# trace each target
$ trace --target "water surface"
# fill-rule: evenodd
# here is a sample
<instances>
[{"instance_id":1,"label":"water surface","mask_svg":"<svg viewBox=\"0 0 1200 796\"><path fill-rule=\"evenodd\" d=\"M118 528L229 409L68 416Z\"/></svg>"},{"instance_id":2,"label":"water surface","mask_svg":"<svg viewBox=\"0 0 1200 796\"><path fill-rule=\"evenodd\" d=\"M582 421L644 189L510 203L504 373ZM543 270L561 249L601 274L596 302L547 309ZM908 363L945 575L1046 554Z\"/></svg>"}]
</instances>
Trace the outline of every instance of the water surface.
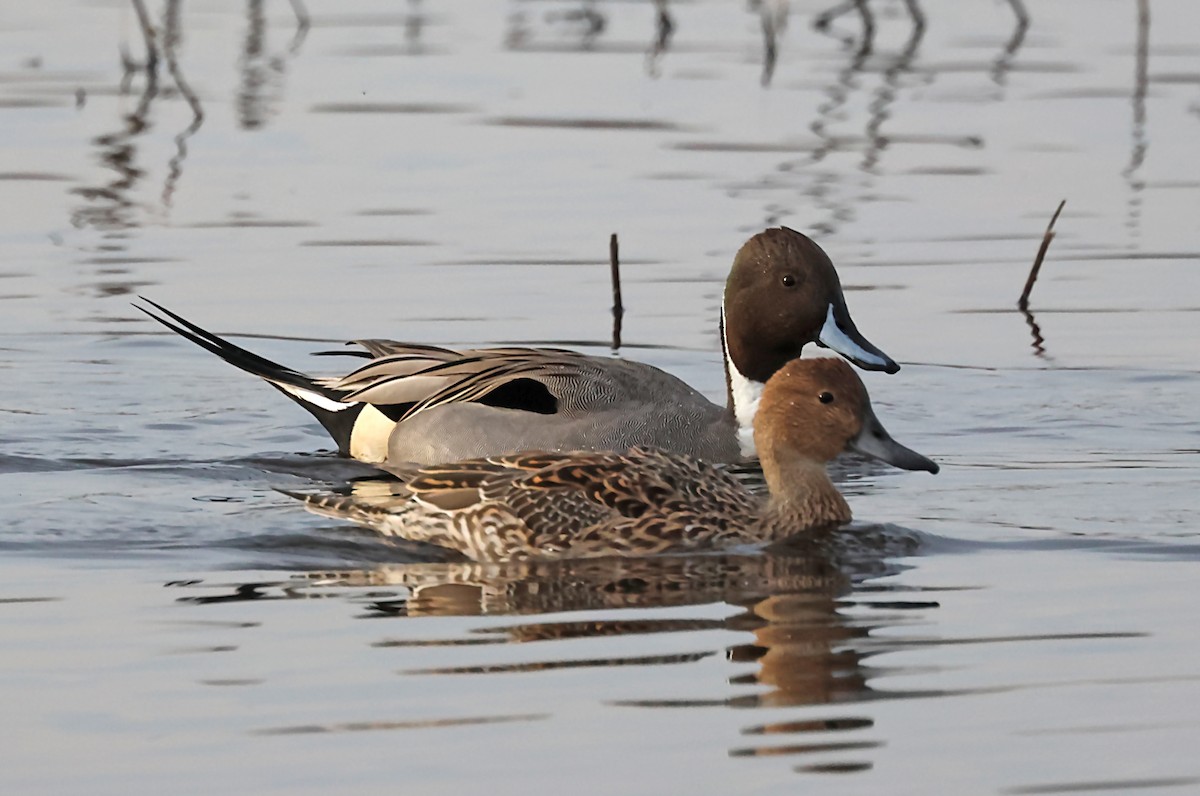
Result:
<instances>
[{"instance_id":1,"label":"water surface","mask_svg":"<svg viewBox=\"0 0 1200 796\"><path fill-rule=\"evenodd\" d=\"M1068 793L1200 791L1195 630L1200 304L1196 291L1200 102L1195 9L1187 1L1027 3L1025 22L1009 3L922 1L920 27L900 3L872 3L872 37L852 11L815 30L822 3L780 4L551 2L284 4L209 2L148 8L161 48L156 80L148 80L136 4L61 1L10 8L0 31L0 253L0 483L7 508L0 536L0 620L9 646L0 673L12 731L0 754L0 787L14 793L240 792L311 793L347 790L789 793ZM837 262L858 327L904 365L898 376L864 375L878 412L894 436L943 464L937 478L842 463L835 471L859 519L834 542L661 560L494 566L440 562L306 512L276 489L336 485L364 470L331 455L324 431L275 392L150 323L129 305L141 293L274 359L317 372L336 363L307 355L362 336L472 345L521 341L609 351L608 234L620 233L626 310L621 353L670 369L716 399L724 393L715 321L728 262L746 236L775 223L812 233ZM1015 304L1052 211L1067 198L1027 315Z\"/></svg>"}]
</instances>

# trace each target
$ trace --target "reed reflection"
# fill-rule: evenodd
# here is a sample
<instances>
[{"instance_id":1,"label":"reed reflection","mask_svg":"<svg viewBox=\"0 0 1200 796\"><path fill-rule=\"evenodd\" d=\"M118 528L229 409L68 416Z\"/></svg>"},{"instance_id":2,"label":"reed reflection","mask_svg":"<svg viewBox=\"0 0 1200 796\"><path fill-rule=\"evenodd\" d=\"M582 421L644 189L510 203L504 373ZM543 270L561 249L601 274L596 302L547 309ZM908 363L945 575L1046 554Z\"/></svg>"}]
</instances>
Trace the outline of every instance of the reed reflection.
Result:
<instances>
[{"instance_id":1,"label":"reed reflection","mask_svg":"<svg viewBox=\"0 0 1200 796\"><path fill-rule=\"evenodd\" d=\"M112 178L98 185L73 187L71 193L83 198L85 203L71 211L71 223L77 227L110 230L124 229L136 225L134 218L135 204L130 195L146 171L137 164L136 139L150 128L149 115L151 105L158 92L158 49L155 30L142 0L133 0L145 46L145 60L139 63L122 46L122 62L123 72L119 87L120 96L128 95L132 88L133 81L139 73L145 75L142 90L133 111L122 116L120 129L93 138L99 162L113 174Z\"/></svg>"},{"instance_id":2,"label":"reed reflection","mask_svg":"<svg viewBox=\"0 0 1200 796\"><path fill-rule=\"evenodd\" d=\"M1149 38L1150 17L1149 0L1138 0L1135 57L1135 72L1131 102L1132 106L1132 121L1131 150L1128 164L1122 173L1129 188L1126 223L1130 236L1135 239L1141 236L1142 207L1144 199L1145 180L1141 172L1148 150L1146 100L1148 84Z\"/></svg>"},{"instance_id":3,"label":"reed reflection","mask_svg":"<svg viewBox=\"0 0 1200 796\"><path fill-rule=\"evenodd\" d=\"M290 0L296 20L295 32L283 53L272 53L267 47L268 29L264 0L246 0L246 32L238 60L240 82L236 97L237 121L242 130L256 130L262 128L275 113L282 102L287 60L299 52L310 28L311 22L306 8L300 0Z\"/></svg>"},{"instance_id":4,"label":"reed reflection","mask_svg":"<svg viewBox=\"0 0 1200 796\"><path fill-rule=\"evenodd\" d=\"M862 198L871 195L875 177L880 176L884 152L900 144L914 144L976 149L983 147L982 136L943 134L905 135L885 132L885 126L896 114L895 108L905 89L916 83L927 84L936 81L936 69L918 67L918 58L929 18L917 0L904 0L910 25L907 39L894 54L876 51L876 20L866 0L849 0L815 16L813 27L838 37L851 52L844 65L837 69L823 92L825 96L809 126L818 142L803 159L787 161L777 166L778 173L798 175L790 181L764 177L763 183L782 188L790 184L826 217L805 224L824 236L834 234L853 221ZM1020 0L1011 0L1016 20L1015 27L990 69L993 80L1001 84L1025 37L1031 21ZM854 119L849 110L871 74L879 73L879 82L866 105L861 136L838 134L833 128ZM862 149L858 170L864 175L855 185L847 185L847 175L830 166L819 168L835 154ZM862 21L859 34L838 34L832 26L835 19L855 10ZM776 201L765 207L770 224L783 220L787 214Z\"/></svg>"},{"instance_id":5,"label":"reed reflection","mask_svg":"<svg viewBox=\"0 0 1200 796\"><path fill-rule=\"evenodd\" d=\"M866 127L866 147L860 167L864 172L876 173L883 149L890 143L882 131L884 123L892 116L891 108L898 95L902 76L912 70L912 66L925 32L924 18L914 0L908 0L912 13L913 23L908 39L899 53L892 58L882 73L881 82L868 106L868 119Z\"/></svg>"},{"instance_id":6,"label":"reed reflection","mask_svg":"<svg viewBox=\"0 0 1200 796\"><path fill-rule=\"evenodd\" d=\"M866 0L846 0L814 16L812 25L816 30L837 36L847 48L853 46L857 39L858 45L856 55L867 56L872 52L875 33L875 20ZM861 24L861 32L859 36L839 33L831 28L834 20L850 12L857 11Z\"/></svg>"},{"instance_id":7,"label":"reed reflection","mask_svg":"<svg viewBox=\"0 0 1200 796\"><path fill-rule=\"evenodd\" d=\"M158 68L160 60L165 63L176 93L184 99L193 114L187 126L175 137L176 153L170 158L161 196L163 206L168 207L181 175L187 152L187 139L201 127L204 117L202 105L184 76L177 55L182 41L181 0L168 0L164 8L162 32L158 32L142 0L133 0L146 48L145 62L137 63L126 52L123 56L124 71L120 86L122 96L130 91L135 77L140 73L143 77L142 91L133 112L123 115L120 129L94 138L99 162L116 175L99 186L80 186L71 190L86 201L71 213L72 225L103 230L119 230L139 226L138 205L133 195L147 170L137 164L137 140L153 127L152 110L155 99L167 93L160 89Z\"/></svg>"},{"instance_id":8,"label":"reed reflection","mask_svg":"<svg viewBox=\"0 0 1200 796\"><path fill-rule=\"evenodd\" d=\"M596 0L583 0L570 9L545 11L541 18L551 35L570 40L561 44L536 42L537 34L529 16L523 10L515 10L508 15L504 42L507 49L521 51L557 50L586 52L596 49L597 43L608 27L608 18L597 6Z\"/></svg>"},{"instance_id":9,"label":"reed reflection","mask_svg":"<svg viewBox=\"0 0 1200 796\"><path fill-rule=\"evenodd\" d=\"M202 126L204 119L203 110L198 98L186 80L179 65L178 49L182 40L181 17L181 2L177 0L169 0L164 16L163 51L168 70L177 89L189 106L193 115L191 122L179 133L174 137L176 152L168 162L168 171L162 193L162 200L164 207L169 207L178 182L182 175L183 165L187 155L187 140Z\"/></svg>"},{"instance_id":10,"label":"reed reflection","mask_svg":"<svg viewBox=\"0 0 1200 796\"><path fill-rule=\"evenodd\" d=\"M1023 0L1008 0L1013 10L1015 18L1014 29L1005 43L999 56L994 60L991 75L993 81L998 87L1006 84L1008 72L1011 70L1017 54L1023 43L1027 32L1031 23L1031 19L1024 5Z\"/></svg>"},{"instance_id":11,"label":"reed reflection","mask_svg":"<svg viewBox=\"0 0 1200 796\"><path fill-rule=\"evenodd\" d=\"M660 73L660 61L668 50L675 30L675 23L668 6L668 0L655 0L655 34L651 46L646 55L646 73L652 77L658 77Z\"/></svg>"},{"instance_id":12,"label":"reed reflection","mask_svg":"<svg viewBox=\"0 0 1200 796\"><path fill-rule=\"evenodd\" d=\"M138 139L152 129L154 102L161 98L182 98L192 114L187 124L173 138L176 150L168 160L160 198L162 210L169 209L183 174L190 139L199 131L205 120L204 107L185 74L180 58L184 41L184 17L182 0L166 0L158 24L142 0L132 0L145 48L145 60L137 61L122 47L122 75L118 91L121 97L131 92L138 76L142 79L141 91L133 111L122 115L120 129L93 138L101 165L116 175L98 185L80 186L71 190L85 201L71 212L73 226L116 231L142 225L139 211L144 209L135 198L137 189L149 170L138 163ZM260 129L281 101L286 59L298 53L312 23L302 0L290 0L296 19L296 28L284 54L271 55L266 47L267 26L263 0L247 0L247 32L239 57L241 79L236 100L238 123L244 130ZM160 84L159 64L165 66L171 85Z\"/></svg>"}]
</instances>

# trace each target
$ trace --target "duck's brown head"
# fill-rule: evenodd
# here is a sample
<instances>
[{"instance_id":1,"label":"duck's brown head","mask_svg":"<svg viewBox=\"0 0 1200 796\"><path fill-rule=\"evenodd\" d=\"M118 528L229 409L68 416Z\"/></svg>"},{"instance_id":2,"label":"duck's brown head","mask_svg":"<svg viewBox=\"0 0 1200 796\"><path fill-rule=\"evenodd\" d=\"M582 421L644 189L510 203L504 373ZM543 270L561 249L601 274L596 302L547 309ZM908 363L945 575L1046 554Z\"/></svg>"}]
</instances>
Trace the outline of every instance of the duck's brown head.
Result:
<instances>
[{"instance_id":1,"label":"duck's brown head","mask_svg":"<svg viewBox=\"0 0 1200 796\"><path fill-rule=\"evenodd\" d=\"M864 385L852 368L843 360L832 358L795 359L778 371L766 384L754 425L756 445L766 469L768 458L778 463L802 459L822 463L830 461L845 450L851 449L906 470L923 470L937 474L938 464L893 440L874 414Z\"/></svg>"},{"instance_id":2,"label":"duck's brown head","mask_svg":"<svg viewBox=\"0 0 1200 796\"><path fill-rule=\"evenodd\" d=\"M785 363L799 356L804 344L814 342L834 350L864 369L897 372L899 365L859 334L846 306L839 278L828 255L808 237L786 227L768 229L750 238L737 253L725 289L723 307L723 330L728 361L744 379L764 384Z\"/></svg>"}]
</instances>

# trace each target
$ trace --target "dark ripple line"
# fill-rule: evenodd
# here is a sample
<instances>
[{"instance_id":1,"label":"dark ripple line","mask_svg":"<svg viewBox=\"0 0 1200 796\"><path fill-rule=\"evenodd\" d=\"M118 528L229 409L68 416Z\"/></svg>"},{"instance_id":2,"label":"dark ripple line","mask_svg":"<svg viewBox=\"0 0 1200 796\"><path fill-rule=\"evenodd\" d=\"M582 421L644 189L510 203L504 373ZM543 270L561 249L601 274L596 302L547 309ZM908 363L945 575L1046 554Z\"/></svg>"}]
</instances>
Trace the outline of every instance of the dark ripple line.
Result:
<instances>
[{"instance_id":1,"label":"dark ripple line","mask_svg":"<svg viewBox=\"0 0 1200 796\"><path fill-rule=\"evenodd\" d=\"M707 651L696 653L687 653L619 658L595 658L564 661L554 661L457 667L424 668L400 670L398 674L411 675L442 674L493 674L524 673L577 668L664 665L691 663L713 656L715 652Z\"/></svg>"},{"instance_id":2,"label":"dark ripple line","mask_svg":"<svg viewBox=\"0 0 1200 796\"><path fill-rule=\"evenodd\" d=\"M760 757L805 754L878 748L884 746L883 742L877 741L848 741L840 742L797 744L781 746L736 748L729 750L729 757Z\"/></svg>"},{"instance_id":3,"label":"dark ripple line","mask_svg":"<svg viewBox=\"0 0 1200 796\"><path fill-rule=\"evenodd\" d=\"M323 725L297 725L252 730L251 735L284 735L407 729L429 729L542 720L548 718L550 714L523 714L402 721L353 722Z\"/></svg>"},{"instance_id":4,"label":"dark ripple line","mask_svg":"<svg viewBox=\"0 0 1200 796\"><path fill-rule=\"evenodd\" d=\"M778 722L755 725L743 728L741 732L745 735L767 735L822 732L840 732L873 727L875 723L873 719L862 717L842 717L838 718Z\"/></svg>"},{"instance_id":5,"label":"dark ripple line","mask_svg":"<svg viewBox=\"0 0 1200 796\"><path fill-rule=\"evenodd\" d=\"M1152 778L1133 780L1119 780L1063 783L1023 786L1007 789L1003 793L1024 796L1036 794L1081 793L1108 791L1122 791L1140 789L1175 787L1200 783L1200 777L1177 777L1175 778Z\"/></svg>"},{"instance_id":6,"label":"dark ripple line","mask_svg":"<svg viewBox=\"0 0 1200 796\"><path fill-rule=\"evenodd\" d=\"M1148 632L1097 632L1090 633L1039 634L965 638L932 639L881 639L875 644L870 644L869 640L864 640L862 647L894 649L912 647L925 647L1036 641L1132 639L1150 637Z\"/></svg>"}]
</instances>

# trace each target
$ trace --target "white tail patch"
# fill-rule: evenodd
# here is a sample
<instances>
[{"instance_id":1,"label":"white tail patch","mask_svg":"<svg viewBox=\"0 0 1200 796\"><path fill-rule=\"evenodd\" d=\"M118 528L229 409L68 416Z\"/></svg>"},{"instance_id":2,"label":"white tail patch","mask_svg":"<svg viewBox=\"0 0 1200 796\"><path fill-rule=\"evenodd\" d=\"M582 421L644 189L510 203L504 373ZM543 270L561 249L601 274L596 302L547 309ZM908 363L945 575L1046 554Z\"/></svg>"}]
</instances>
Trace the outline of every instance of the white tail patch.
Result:
<instances>
[{"instance_id":1,"label":"white tail patch","mask_svg":"<svg viewBox=\"0 0 1200 796\"><path fill-rule=\"evenodd\" d=\"M333 400L322 394L314 391L289 384L272 381L271 383L293 396L305 402L330 411L342 411L354 405Z\"/></svg>"}]
</instances>

